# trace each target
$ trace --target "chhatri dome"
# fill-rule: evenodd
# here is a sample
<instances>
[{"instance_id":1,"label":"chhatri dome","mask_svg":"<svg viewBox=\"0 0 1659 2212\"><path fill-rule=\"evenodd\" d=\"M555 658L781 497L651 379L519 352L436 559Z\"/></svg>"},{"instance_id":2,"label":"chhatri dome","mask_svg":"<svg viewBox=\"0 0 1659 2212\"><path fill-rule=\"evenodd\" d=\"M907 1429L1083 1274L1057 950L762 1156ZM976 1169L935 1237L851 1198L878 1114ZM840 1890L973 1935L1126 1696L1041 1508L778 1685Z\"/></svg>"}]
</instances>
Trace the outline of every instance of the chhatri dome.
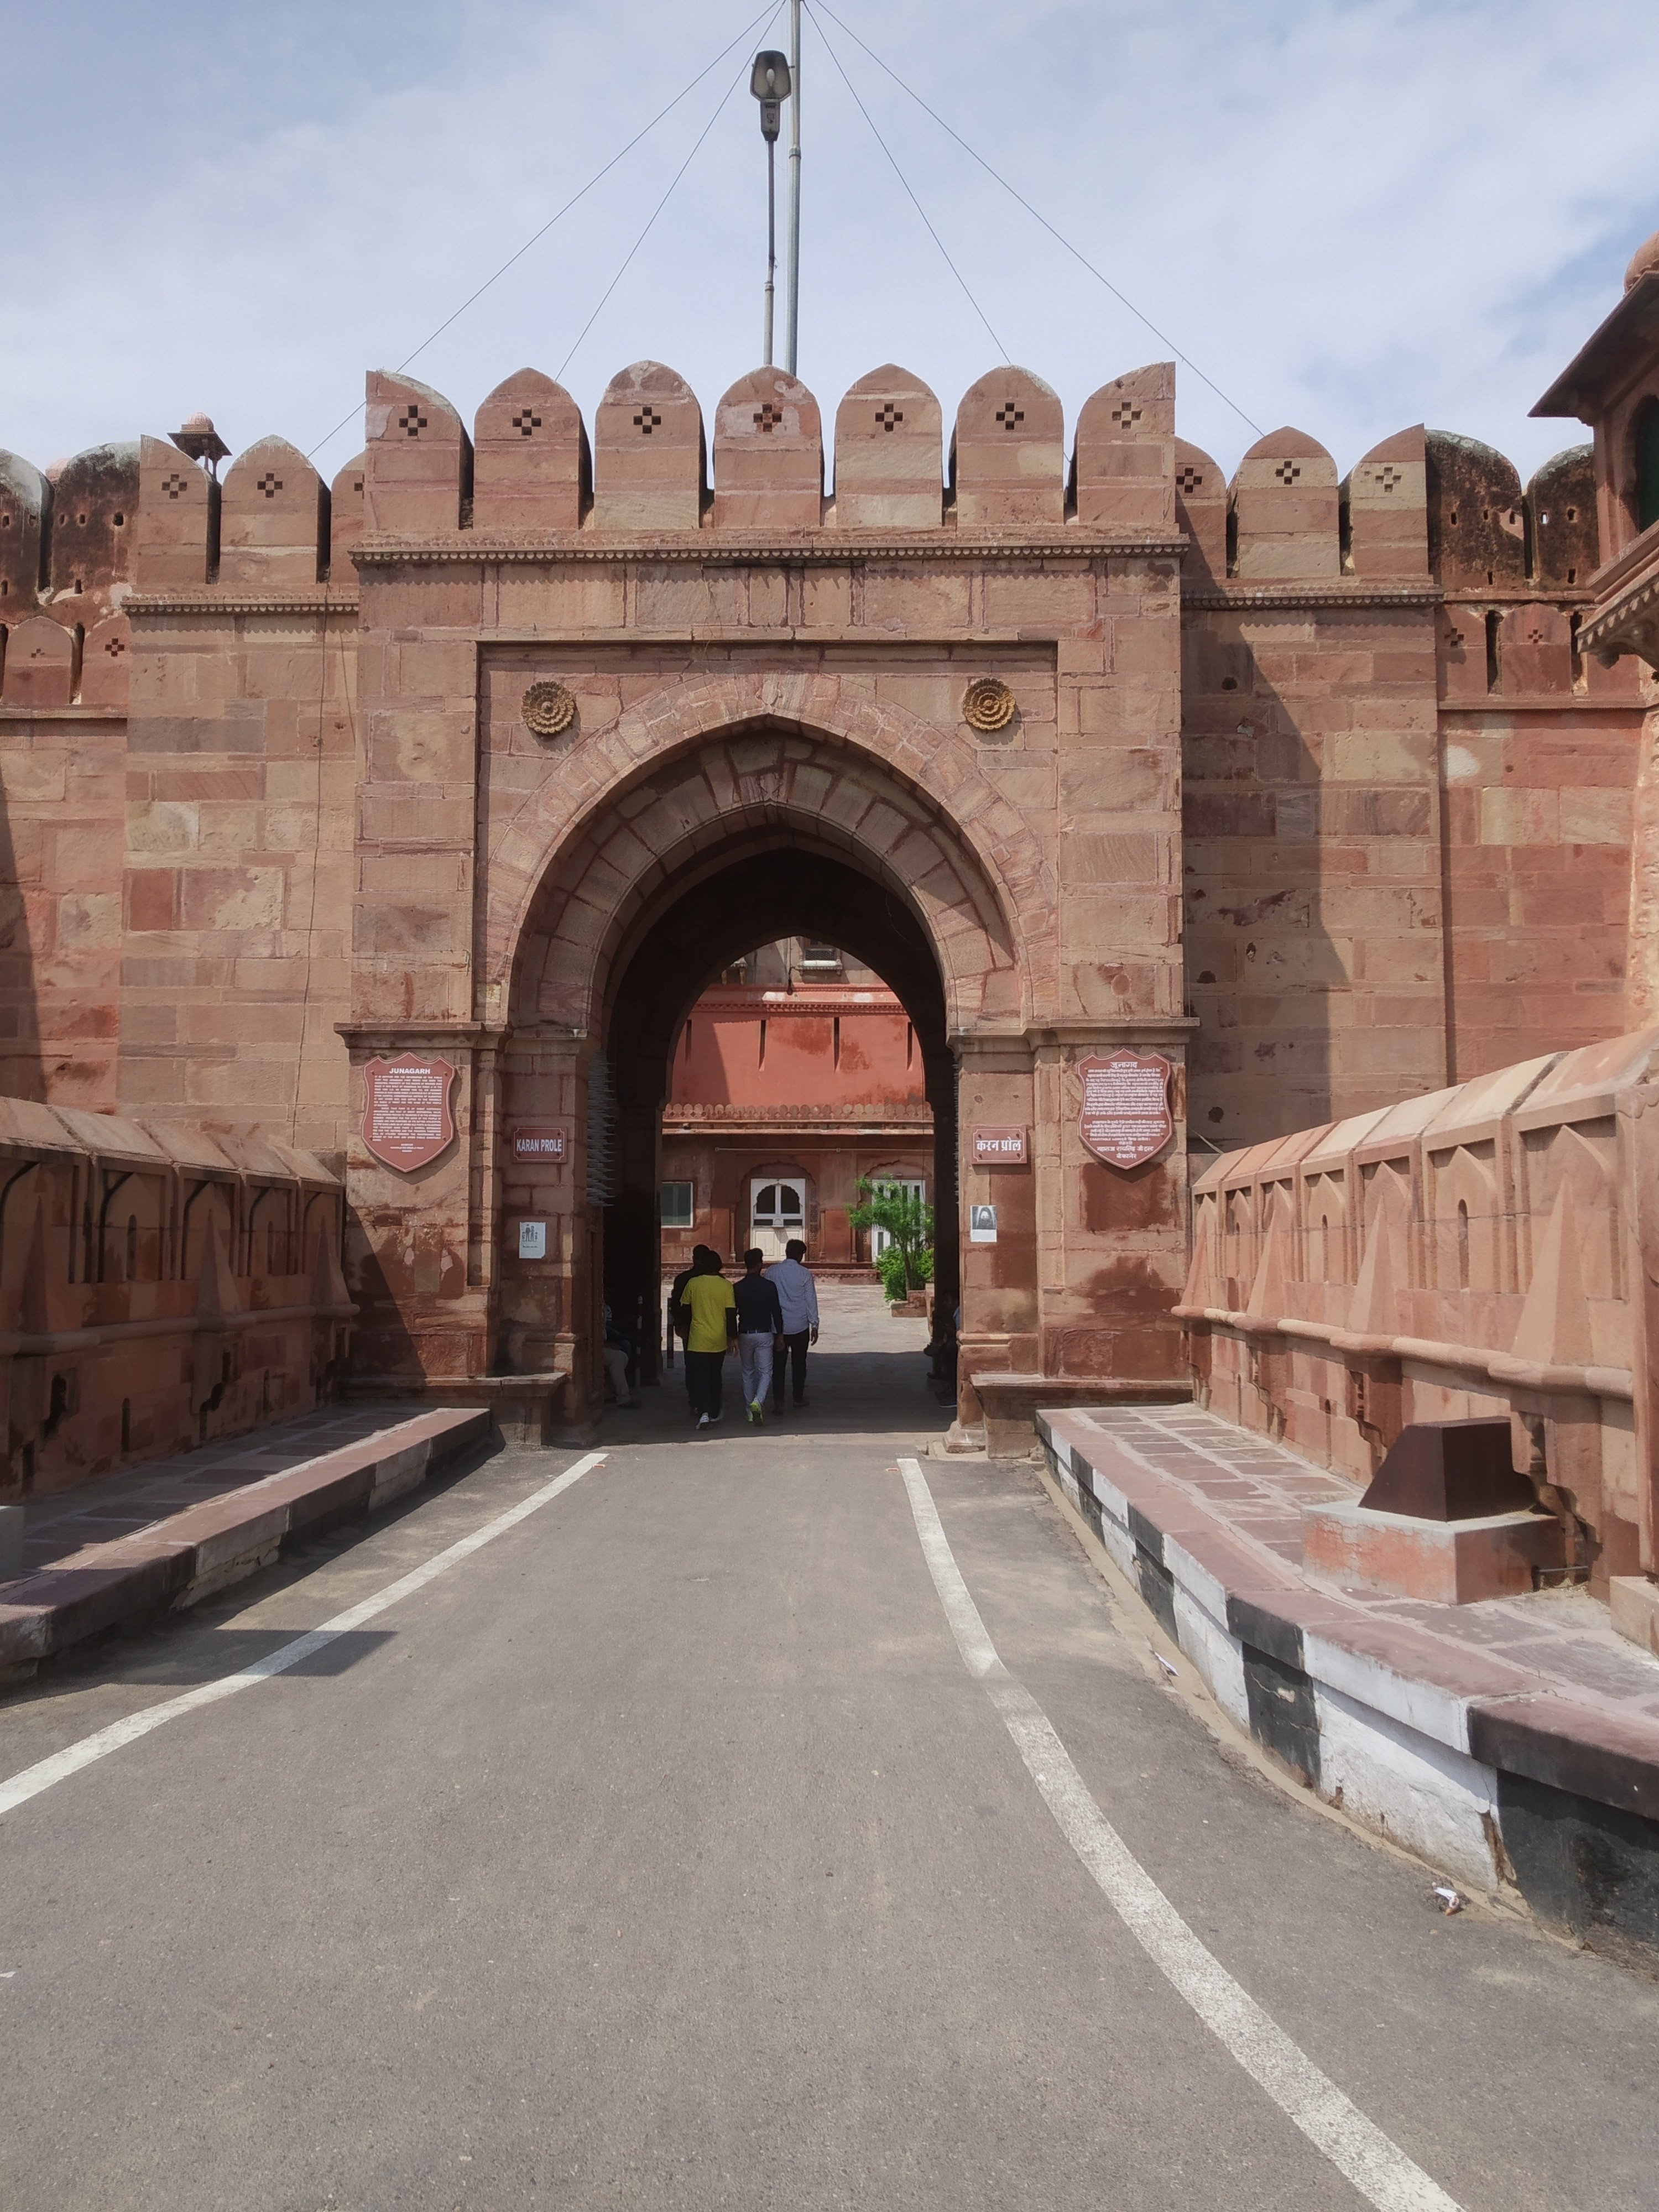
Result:
<instances>
[{"instance_id":1,"label":"chhatri dome","mask_svg":"<svg viewBox=\"0 0 1659 2212\"><path fill-rule=\"evenodd\" d=\"M1624 289L1626 293L1632 289L1643 276L1650 273L1659 273L1659 232L1656 232L1638 250L1628 264L1624 279Z\"/></svg>"}]
</instances>

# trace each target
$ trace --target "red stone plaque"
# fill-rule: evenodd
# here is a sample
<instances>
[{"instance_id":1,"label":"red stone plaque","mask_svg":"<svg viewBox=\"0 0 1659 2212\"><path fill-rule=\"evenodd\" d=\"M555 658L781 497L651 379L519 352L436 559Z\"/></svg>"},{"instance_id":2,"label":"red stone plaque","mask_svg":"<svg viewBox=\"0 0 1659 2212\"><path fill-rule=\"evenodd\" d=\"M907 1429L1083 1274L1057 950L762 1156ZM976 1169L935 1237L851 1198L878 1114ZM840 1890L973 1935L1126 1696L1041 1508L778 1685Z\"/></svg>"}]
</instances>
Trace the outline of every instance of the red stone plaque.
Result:
<instances>
[{"instance_id":1,"label":"red stone plaque","mask_svg":"<svg viewBox=\"0 0 1659 2212\"><path fill-rule=\"evenodd\" d=\"M1079 1121L1081 1136L1085 1147L1103 1163L1126 1170L1153 1158L1173 1135L1173 1122L1169 1103L1170 1061L1161 1055L1124 1048L1107 1057L1091 1056L1077 1064L1083 1087Z\"/></svg>"},{"instance_id":2,"label":"red stone plaque","mask_svg":"<svg viewBox=\"0 0 1659 2212\"><path fill-rule=\"evenodd\" d=\"M1004 1127L974 1127L971 1135L971 1158L975 1166L1025 1165L1028 1159L1027 1133L1024 1128Z\"/></svg>"},{"instance_id":3,"label":"red stone plaque","mask_svg":"<svg viewBox=\"0 0 1659 2212\"><path fill-rule=\"evenodd\" d=\"M516 1162L536 1161L562 1164L568 1160L568 1132L562 1127L543 1126L516 1128L513 1135L513 1157Z\"/></svg>"},{"instance_id":4,"label":"red stone plaque","mask_svg":"<svg viewBox=\"0 0 1659 2212\"><path fill-rule=\"evenodd\" d=\"M412 1172L432 1161L450 1144L456 1131L449 1099L456 1070L449 1061L405 1053L392 1062L376 1056L365 1067L365 1102L362 1135L368 1148L382 1163L401 1172Z\"/></svg>"}]
</instances>

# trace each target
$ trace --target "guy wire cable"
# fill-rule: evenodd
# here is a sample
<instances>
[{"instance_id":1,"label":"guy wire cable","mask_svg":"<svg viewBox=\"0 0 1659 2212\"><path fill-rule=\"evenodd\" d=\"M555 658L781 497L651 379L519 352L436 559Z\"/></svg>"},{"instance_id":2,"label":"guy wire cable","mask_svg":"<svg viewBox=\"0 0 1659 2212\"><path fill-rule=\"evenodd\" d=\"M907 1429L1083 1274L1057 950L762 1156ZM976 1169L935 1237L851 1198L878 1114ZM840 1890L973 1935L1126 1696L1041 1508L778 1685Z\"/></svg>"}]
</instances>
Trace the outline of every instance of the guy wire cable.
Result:
<instances>
[{"instance_id":1,"label":"guy wire cable","mask_svg":"<svg viewBox=\"0 0 1659 2212\"><path fill-rule=\"evenodd\" d=\"M738 46L746 44L755 33L777 14L775 0L755 16L654 116L465 300L396 367L396 374L403 371L580 203L622 161ZM307 453L312 460L360 411L360 401Z\"/></svg>"},{"instance_id":2,"label":"guy wire cable","mask_svg":"<svg viewBox=\"0 0 1659 2212\"><path fill-rule=\"evenodd\" d=\"M749 64L745 63L720 100L704 127L645 224L556 372L556 381L562 381L568 367L630 264L732 95L744 80ZM774 6L769 15L775 17L779 9Z\"/></svg>"},{"instance_id":3,"label":"guy wire cable","mask_svg":"<svg viewBox=\"0 0 1659 2212\"><path fill-rule=\"evenodd\" d=\"M1077 261L1165 346L1177 360L1211 390L1260 437L1266 434L1261 427L1031 204L879 55L822 0L802 0L812 16L827 15L906 94Z\"/></svg>"},{"instance_id":4,"label":"guy wire cable","mask_svg":"<svg viewBox=\"0 0 1659 2212\"><path fill-rule=\"evenodd\" d=\"M848 91L947 265L1005 362L1012 366L1012 358L952 258L848 75L821 22L817 22L816 13L811 11L823 43Z\"/></svg>"}]
</instances>

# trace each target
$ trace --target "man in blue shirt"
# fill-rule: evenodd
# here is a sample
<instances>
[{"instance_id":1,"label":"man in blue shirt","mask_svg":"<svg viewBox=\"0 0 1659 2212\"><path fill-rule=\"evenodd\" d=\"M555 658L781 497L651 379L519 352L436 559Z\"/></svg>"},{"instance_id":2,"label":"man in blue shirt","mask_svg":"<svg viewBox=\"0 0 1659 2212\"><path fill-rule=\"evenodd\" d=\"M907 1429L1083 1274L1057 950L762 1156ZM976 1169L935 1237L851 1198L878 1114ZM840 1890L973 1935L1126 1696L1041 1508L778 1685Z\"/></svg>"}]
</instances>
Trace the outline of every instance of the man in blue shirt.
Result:
<instances>
[{"instance_id":1,"label":"man in blue shirt","mask_svg":"<svg viewBox=\"0 0 1659 2212\"><path fill-rule=\"evenodd\" d=\"M819 1317L814 1277L804 1264L806 1249L805 1242L795 1238L786 1244L786 1259L769 1269L769 1279L776 1289L783 1315L782 1336L773 1373L774 1412L782 1413L786 1363L792 1370L793 1403L798 1408L806 1404L805 1376L808 1346L817 1341Z\"/></svg>"}]
</instances>

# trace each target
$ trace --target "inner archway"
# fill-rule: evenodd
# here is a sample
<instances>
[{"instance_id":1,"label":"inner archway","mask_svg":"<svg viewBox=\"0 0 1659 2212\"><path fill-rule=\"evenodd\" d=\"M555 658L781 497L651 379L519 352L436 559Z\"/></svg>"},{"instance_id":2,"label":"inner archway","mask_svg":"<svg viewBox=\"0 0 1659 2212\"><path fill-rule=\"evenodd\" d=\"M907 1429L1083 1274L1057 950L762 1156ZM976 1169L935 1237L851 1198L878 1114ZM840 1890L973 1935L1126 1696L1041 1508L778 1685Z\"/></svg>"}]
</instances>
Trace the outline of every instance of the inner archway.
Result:
<instances>
[{"instance_id":1,"label":"inner archway","mask_svg":"<svg viewBox=\"0 0 1659 2212\"><path fill-rule=\"evenodd\" d=\"M927 1135L935 1214L935 1297L947 1326L935 1338L943 1343L959 1296L956 1188L956 1071L946 1034L945 1004L938 963L915 915L894 892L844 860L781 842L757 850L752 844L661 908L621 966L605 1030L606 1068L615 1114L612 1178L604 1235L604 1296L641 1336L642 1372L655 1375L659 1343L655 1314L663 1268L660 1208L662 1128L677 1049L688 1016L708 985L761 942L794 938L834 945L874 971L900 1000L910 1024L933 1128Z\"/></svg>"},{"instance_id":2,"label":"inner archway","mask_svg":"<svg viewBox=\"0 0 1659 2212\"><path fill-rule=\"evenodd\" d=\"M961 1291L957 1161L957 1056L988 1041L1030 1074L1024 1021L1033 986L1026 960L1041 932L1027 931L1017 954L1012 925L1030 855L1001 827L1000 798L939 768L932 789L842 733L811 732L770 718L710 731L616 775L568 824L526 884L508 989L501 1099L504 1128L568 1115L573 1147L565 1197L514 1184L503 1209L566 1210L556 1260L520 1268L503 1253L497 1310L504 1366L570 1364L569 1407L579 1418L597 1409L602 1390L598 1352L605 1297L628 1320L657 1304L660 1121L678 1031L701 993L731 963L768 940L798 936L836 945L876 972L902 1002L915 1030L933 1126L937 1312L953 1319ZM1008 1256L1021 1281L986 1291L1024 1315L1024 1238ZM655 1359L656 1327L642 1332L648 1363Z\"/></svg>"}]
</instances>

